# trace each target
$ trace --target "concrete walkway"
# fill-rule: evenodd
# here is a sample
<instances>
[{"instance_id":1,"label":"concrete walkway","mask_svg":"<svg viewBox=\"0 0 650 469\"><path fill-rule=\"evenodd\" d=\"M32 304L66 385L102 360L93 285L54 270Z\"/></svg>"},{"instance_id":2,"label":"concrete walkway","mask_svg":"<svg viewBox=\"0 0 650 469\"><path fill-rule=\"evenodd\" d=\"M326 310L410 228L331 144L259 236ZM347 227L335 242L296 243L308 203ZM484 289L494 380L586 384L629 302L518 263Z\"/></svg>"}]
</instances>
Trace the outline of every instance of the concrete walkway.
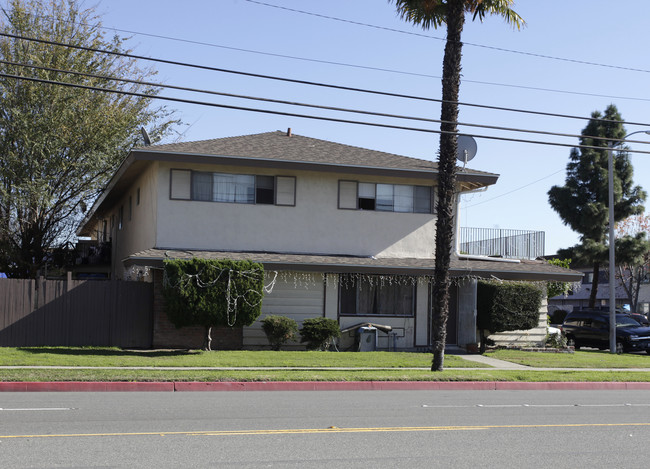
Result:
<instances>
[{"instance_id":1,"label":"concrete walkway","mask_svg":"<svg viewBox=\"0 0 650 469\"><path fill-rule=\"evenodd\" d=\"M523 369L527 370L531 370L532 368L528 366L500 360L482 355L474 354L462 354L451 352L446 352L446 354L451 355L460 355L464 360L482 364L487 365L494 368L506 370L519 370ZM483 368L477 368L480 369L485 369Z\"/></svg>"}]
</instances>

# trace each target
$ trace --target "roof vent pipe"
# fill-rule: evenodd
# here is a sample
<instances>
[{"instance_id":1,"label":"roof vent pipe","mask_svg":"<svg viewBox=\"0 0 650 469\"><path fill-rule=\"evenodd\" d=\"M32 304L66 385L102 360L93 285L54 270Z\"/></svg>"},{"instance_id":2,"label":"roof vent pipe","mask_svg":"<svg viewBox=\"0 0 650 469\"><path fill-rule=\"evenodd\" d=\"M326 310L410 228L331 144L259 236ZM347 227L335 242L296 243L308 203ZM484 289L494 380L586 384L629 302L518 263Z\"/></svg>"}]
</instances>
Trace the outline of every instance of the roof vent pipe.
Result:
<instances>
[{"instance_id":1,"label":"roof vent pipe","mask_svg":"<svg viewBox=\"0 0 650 469\"><path fill-rule=\"evenodd\" d=\"M144 144L145 146L149 146L151 145L151 141L149 136L145 128L143 127L142 126L140 130L143 138Z\"/></svg>"},{"instance_id":2,"label":"roof vent pipe","mask_svg":"<svg viewBox=\"0 0 650 469\"><path fill-rule=\"evenodd\" d=\"M292 135L292 130L293 129L289 128L288 127L287 134L286 133L287 137L291 137Z\"/></svg>"}]
</instances>

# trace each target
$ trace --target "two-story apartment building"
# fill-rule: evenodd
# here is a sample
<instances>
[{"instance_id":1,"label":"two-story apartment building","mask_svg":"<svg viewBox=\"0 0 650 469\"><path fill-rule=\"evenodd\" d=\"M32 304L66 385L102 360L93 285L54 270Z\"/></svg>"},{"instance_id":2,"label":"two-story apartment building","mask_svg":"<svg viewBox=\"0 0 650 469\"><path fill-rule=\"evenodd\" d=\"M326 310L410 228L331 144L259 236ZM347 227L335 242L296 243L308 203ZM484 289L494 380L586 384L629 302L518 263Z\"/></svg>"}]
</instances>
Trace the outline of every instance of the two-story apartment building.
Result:
<instances>
[{"instance_id":1,"label":"two-story apartment building","mask_svg":"<svg viewBox=\"0 0 650 469\"><path fill-rule=\"evenodd\" d=\"M162 260L169 258L212 258L249 259L263 263L269 283L274 280L272 292L264 297L261 320L266 314L287 315L300 322L308 317L323 316L338 320L342 329L365 322L392 326L392 342L399 349L426 348L430 342L430 284L434 263L436 164L432 162L295 135L290 130L194 142L165 144L134 148L121 165L80 226L78 235L112 242L112 276L118 278L143 273L160 289ZM544 262L507 260L454 254L450 270L454 279L448 327L448 343L462 345L476 342L476 278L485 278L578 281L577 273L554 267ZM175 330L169 324L160 305L154 313L154 347L200 346L201 331ZM495 184L498 175L466 169L458 172L458 194ZM225 335L237 335L235 342L246 348L266 347L267 342L258 322L239 331L220 331ZM389 347L389 336L379 334L379 348Z\"/></svg>"}]
</instances>

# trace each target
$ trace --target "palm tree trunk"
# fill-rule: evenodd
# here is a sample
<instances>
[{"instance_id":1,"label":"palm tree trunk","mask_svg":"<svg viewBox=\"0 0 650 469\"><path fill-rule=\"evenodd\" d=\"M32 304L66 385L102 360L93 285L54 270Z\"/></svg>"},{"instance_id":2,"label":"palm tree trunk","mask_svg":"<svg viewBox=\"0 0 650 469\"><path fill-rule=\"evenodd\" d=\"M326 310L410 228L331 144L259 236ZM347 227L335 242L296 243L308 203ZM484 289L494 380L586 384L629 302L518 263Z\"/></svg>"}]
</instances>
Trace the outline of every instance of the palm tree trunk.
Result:
<instances>
[{"instance_id":1,"label":"palm tree trunk","mask_svg":"<svg viewBox=\"0 0 650 469\"><path fill-rule=\"evenodd\" d=\"M442 90L440 151L438 164L439 176L435 246L435 262L432 310L432 350L433 354L432 371L442 371L444 366L444 352L449 302L449 287L450 281L449 270L452 247L454 222L453 215L456 172L458 104L462 53L461 35L464 23L464 0L449 0L446 20L447 30L447 37L443 61Z\"/></svg>"}]
</instances>

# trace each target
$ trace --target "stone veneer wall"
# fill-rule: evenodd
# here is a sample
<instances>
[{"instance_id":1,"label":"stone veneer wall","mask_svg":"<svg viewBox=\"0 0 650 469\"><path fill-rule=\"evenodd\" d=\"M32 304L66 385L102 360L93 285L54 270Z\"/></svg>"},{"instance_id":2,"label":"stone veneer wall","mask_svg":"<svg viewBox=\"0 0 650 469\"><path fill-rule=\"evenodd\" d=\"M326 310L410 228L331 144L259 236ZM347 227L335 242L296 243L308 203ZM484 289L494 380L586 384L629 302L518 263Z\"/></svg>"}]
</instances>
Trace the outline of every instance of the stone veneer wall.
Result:
<instances>
[{"instance_id":1,"label":"stone veneer wall","mask_svg":"<svg viewBox=\"0 0 650 469\"><path fill-rule=\"evenodd\" d=\"M494 340L496 346L532 346L539 347L544 346L547 333L547 299L545 297L540 308L539 322L537 327L526 331L511 331L496 333L489 336L490 339Z\"/></svg>"},{"instance_id":2,"label":"stone veneer wall","mask_svg":"<svg viewBox=\"0 0 650 469\"><path fill-rule=\"evenodd\" d=\"M200 326L176 328L168 319L164 309L164 300L162 292L162 285L163 271L159 269L152 269L154 289L153 314L153 333L152 348L164 348L199 349L203 347L205 330ZM240 350L243 346L243 328L212 327L212 350Z\"/></svg>"}]
</instances>

